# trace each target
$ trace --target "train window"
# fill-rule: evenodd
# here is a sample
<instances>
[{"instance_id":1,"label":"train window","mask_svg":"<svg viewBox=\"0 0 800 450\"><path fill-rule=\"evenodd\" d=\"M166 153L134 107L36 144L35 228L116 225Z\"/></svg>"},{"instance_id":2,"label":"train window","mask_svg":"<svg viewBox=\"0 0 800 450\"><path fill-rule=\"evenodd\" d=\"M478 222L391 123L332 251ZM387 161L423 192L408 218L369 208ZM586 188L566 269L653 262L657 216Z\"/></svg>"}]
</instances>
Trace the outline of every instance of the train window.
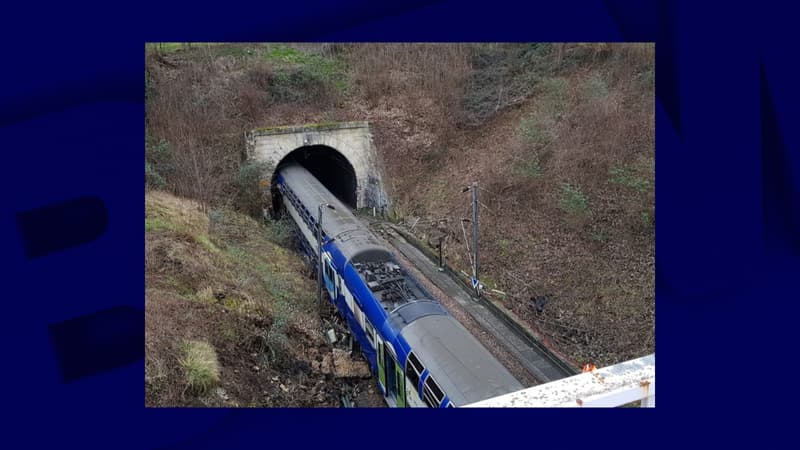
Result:
<instances>
[{"instance_id":1,"label":"train window","mask_svg":"<svg viewBox=\"0 0 800 450\"><path fill-rule=\"evenodd\" d=\"M432 407L438 407L444 397L444 395L440 388L433 378L432 376L428 376L425 381L424 386L424 400Z\"/></svg>"},{"instance_id":2,"label":"train window","mask_svg":"<svg viewBox=\"0 0 800 450\"><path fill-rule=\"evenodd\" d=\"M415 391L417 391L421 374L424 370L424 368L413 352L408 354L407 362L406 375L409 380Z\"/></svg>"},{"instance_id":3,"label":"train window","mask_svg":"<svg viewBox=\"0 0 800 450\"><path fill-rule=\"evenodd\" d=\"M349 310L353 312L354 316L357 321L357 317L355 311L354 303L352 295L349 291L345 285L344 289L343 290L345 299Z\"/></svg>"},{"instance_id":4,"label":"train window","mask_svg":"<svg viewBox=\"0 0 800 450\"><path fill-rule=\"evenodd\" d=\"M433 408L437 408L438 406L435 402L435 401L429 393L429 392L426 388L424 391L423 398L422 398L424 402L428 407Z\"/></svg>"},{"instance_id":5,"label":"train window","mask_svg":"<svg viewBox=\"0 0 800 450\"><path fill-rule=\"evenodd\" d=\"M326 274L326 275L329 280L333 280L333 270L329 262L324 266Z\"/></svg>"},{"instance_id":6,"label":"train window","mask_svg":"<svg viewBox=\"0 0 800 450\"><path fill-rule=\"evenodd\" d=\"M358 303L356 302L354 297L353 306L353 313L355 318L361 326L363 329L364 325L364 318L363 313L359 307Z\"/></svg>"},{"instance_id":7,"label":"train window","mask_svg":"<svg viewBox=\"0 0 800 450\"><path fill-rule=\"evenodd\" d=\"M409 365L408 369L407 367L406 375L414 389L416 391L419 384L419 374L416 373L410 365Z\"/></svg>"},{"instance_id":8,"label":"train window","mask_svg":"<svg viewBox=\"0 0 800 450\"><path fill-rule=\"evenodd\" d=\"M411 366L413 366L417 373L420 374L424 371L424 367L413 352L411 352L408 357L408 362L409 362Z\"/></svg>"},{"instance_id":9,"label":"train window","mask_svg":"<svg viewBox=\"0 0 800 450\"><path fill-rule=\"evenodd\" d=\"M368 341L374 346L375 346L374 335L374 329L368 319L365 316L365 330L367 337Z\"/></svg>"}]
</instances>

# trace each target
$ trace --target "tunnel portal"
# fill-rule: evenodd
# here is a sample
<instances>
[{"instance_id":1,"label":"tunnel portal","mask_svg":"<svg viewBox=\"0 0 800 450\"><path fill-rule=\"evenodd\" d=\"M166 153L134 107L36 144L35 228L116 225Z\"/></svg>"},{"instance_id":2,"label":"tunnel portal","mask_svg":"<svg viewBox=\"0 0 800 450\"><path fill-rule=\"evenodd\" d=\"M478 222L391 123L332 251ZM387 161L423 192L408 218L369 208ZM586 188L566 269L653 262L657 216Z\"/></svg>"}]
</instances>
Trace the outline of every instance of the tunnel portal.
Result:
<instances>
[{"instance_id":1,"label":"tunnel portal","mask_svg":"<svg viewBox=\"0 0 800 450\"><path fill-rule=\"evenodd\" d=\"M330 147L322 145L315 145L301 147L291 152L279 162L273 176L273 183L281 167L290 163L297 163L304 167L313 175L335 196L341 201L354 209L357 208L357 195L356 191L357 185L355 170L348 160L338 151Z\"/></svg>"},{"instance_id":2,"label":"tunnel portal","mask_svg":"<svg viewBox=\"0 0 800 450\"><path fill-rule=\"evenodd\" d=\"M373 144L369 126L366 122L345 122L341 123L308 124L297 126L282 126L257 129L246 133L246 158L269 163L276 171L267 177L273 181L278 168L291 162L297 162L307 169L340 200L355 209L371 207L387 212L390 206L383 182L382 165Z\"/></svg>"}]
</instances>

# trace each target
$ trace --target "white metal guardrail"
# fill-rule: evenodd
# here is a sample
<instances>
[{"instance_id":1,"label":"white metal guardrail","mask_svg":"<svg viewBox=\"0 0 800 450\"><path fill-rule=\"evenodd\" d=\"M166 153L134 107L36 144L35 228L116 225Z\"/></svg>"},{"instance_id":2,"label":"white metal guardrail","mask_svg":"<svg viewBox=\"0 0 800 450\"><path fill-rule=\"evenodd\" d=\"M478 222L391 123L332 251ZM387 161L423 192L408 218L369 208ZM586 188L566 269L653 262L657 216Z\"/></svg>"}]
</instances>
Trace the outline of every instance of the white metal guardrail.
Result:
<instances>
[{"instance_id":1,"label":"white metal guardrail","mask_svg":"<svg viewBox=\"0 0 800 450\"><path fill-rule=\"evenodd\" d=\"M647 356L600 369L596 369L573 376L467 405L465 407L615 407L638 401L642 407L655 407L655 353Z\"/></svg>"}]
</instances>

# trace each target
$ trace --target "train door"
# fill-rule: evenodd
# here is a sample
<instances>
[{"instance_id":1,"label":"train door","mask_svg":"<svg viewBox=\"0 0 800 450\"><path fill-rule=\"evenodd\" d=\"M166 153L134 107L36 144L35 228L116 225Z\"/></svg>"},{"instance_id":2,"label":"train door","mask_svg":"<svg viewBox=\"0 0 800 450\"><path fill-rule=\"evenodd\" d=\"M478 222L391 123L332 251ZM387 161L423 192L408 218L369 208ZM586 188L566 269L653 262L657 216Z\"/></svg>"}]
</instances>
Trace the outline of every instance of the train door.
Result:
<instances>
[{"instance_id":1,"label":"train door","mask_svg":"<svg viewBox=\"0 0 800 450\"><path fill-rule=\"evenodd\" d=\"M378 369L378 379L381 386L388 397L388 391L386 381L385 368L384 343L378 335L376 341L377 345L376 346L377 353L376 357Z\"/></svg>"},{"instance_id":2,"label":"train door","mask_svg":"<svg viewBox=\"0 0 800 450\"><path fill-rule=\"evenodd\" d=\"M336 281L337 275L333 267L331 259L329 254L325 253L323 256L324 265L323 266L323 274L324 284L331 298L336 298Z\"/></svg>"},{"instance_id":3,"label":"train door","mask_svg":"<svg viewBox=\"0 0 800 450\"><path fill-rule=\"evenodd\" d=\"M379 339L378 344L378 362L379 380L384 387L385 395L389 404L392 404L398 407L405 407L405 392L403 372L397 361L397 359L391 345Z\"/></svg>"}]
</instances>

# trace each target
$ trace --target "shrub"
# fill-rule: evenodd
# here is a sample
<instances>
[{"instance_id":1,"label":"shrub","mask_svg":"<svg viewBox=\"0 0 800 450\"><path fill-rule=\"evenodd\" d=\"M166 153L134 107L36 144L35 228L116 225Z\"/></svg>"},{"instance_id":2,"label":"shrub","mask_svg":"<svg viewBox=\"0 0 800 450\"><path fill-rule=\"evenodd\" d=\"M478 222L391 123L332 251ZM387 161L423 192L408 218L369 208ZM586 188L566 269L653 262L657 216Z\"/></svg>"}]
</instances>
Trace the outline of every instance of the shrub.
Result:
<instances>
[{"instance_id":1,"label":"shrub","mask_svg":"<svg viewBox=\"0 0 800 450\"><path fill-rule=\"evenodd\" d=\"M269 348L271 355L273 361L279 363L283 361L289 349L290 340L287 334L291 320L291 312L286 302L279 298L275 300L276 307L273 316L273 322L264 335L266 344Z\"/></svg>"},{"instance_id":2,"label":"shrub","mask_svg":"<svg viewBox=\"0 0 800 450\"><path fill-rule=\"evenodd\" d=\"M211 253L219 253L219 248L211 241L207 235L203 234L193 235L194 240L206 250Z\"/></svg>"},{"instance_id":3,"label":"shrub","mask_svg":"<svg viewBox=\"0 0 800 450\"><path fill-rule=\"evenodd\" d=\"M267 205L269 191L267 187L269 183L268 177L272 172L272 165L264 162L250 160L241 165L236 181L237 192L236 195L236 206L240 211L258 219L264 216L262 209Z\"/></svg>"},{"instance_id":4,"label":"shrub","mask_svg":"<svg viewBox=\"0 0 800 450\"><path fill-rule=\"evenodd\" d=\"M645 230L645 231L649 231L653 230L654 222L653 218L649 212L641 212L641 219L642 225Z\"/></svg>"},{"instance_id":5,"label":"shrub","mask_svg":"<svg viewBox=\"0 0 800 450\"><path fill-rule=\"evenodd\" d=\"M631 171L622 167L614 167L609 172L611 182L632 188L643 194L650 190L650 182L646 179L638 177L631 173Z\"/></svg>"},{"instance_id":6,"label":"shrub","mask_svg":"<svg viewBox=\"0 0 800 450\"><path fill-rule=\"evenodd\" d=\"M145 183L147 188L151 188L160 189L164 187L166 183L163 177L154 169L152 165L149 161L145 161Z\"/></svg>"},{"instance_id":7,"label":"shrub","mask_svg":"<svg viewBox=\"0 0 800 450\"><path fill-rule=\"evenodd\" d=\"M542 80L537 87L536 90L539 94L537 105L539 112L547 118L552 119L557 119L564 111L566 107L568 99L568 83L565 78L557 77L550 77Z\"/></svg>"},{"instance_id":8,"label":"shrub","mask_svg":"<svg viewBox=\"0 0 800 450\"><path fill-rule=\"evenodd\" d=\"M594 71L589 78L585 81L583 89L584 89L584 94L587 98L597 100L606 98L609 94L609 89L607 84L600 74Z\"/></svg>"},{"instance_id":9,"label":"shrub","mask_svg":"<svg viewBox=\"0 0 800 450\"><path fill-rule=\"evenodd\" d=\"M295 226L291 218L287 215L283 215L280 219L276 220L270 221L266 227L267 239L275 243L284 247L288 247L292 244L293 240Z\"/></svg>"},{"instance_id":10,"label":"shrub","mask_svg":"<svg viewBox=\"0 0 800 450\"><path fill-rule=\"evenodd\" d=\"M544 126L533 116L527 116L522 119L518 127L518 133L524 142L541 148L551 142L554 137L550 129Z\"/></svg>"},{"instance_id":11,"label":"shrub","mask_svg":"<svg viewBox=\"0 0 800 450\"><path fill-rule=\"evenodd\" d=\"M277 46L266 52L265 56L268 61L280 63L283 67L271 73L268 79L268 91L271 97L276 101L284 103L313 103L330 100L339 94L346 92L350 86L343 65L337 60L310 53L305 53L287 46Z\"/></svg>"},{"instance_id":12,"label":"shrub","mask_svg":"<svg viewBox=\"0 0 800 450\"><path fill-rule=\"evenodd\" d=\"M536 178L542 175L542 170L541 165L538 158L535 157L529 160L518 162L514 167L514 172L518 175L529 178Z\"/></svg>"},{"instance_id":13,"label":"shrub","mask_svg":"<svg viewBox=\"0 0 800 450\"><path fill-rule=\"evenodd\" d=\"M161 189L167 185L167 180L165 177L171 175L173 168L173 155L169 143L163 139L156 141L147 136L145 144L145 183L147 188Z\"/></svg>"},{"instance_id":14,"label":"shrub","mask_svg":"<svg viewBox=\"0 0 800 450\"><path fill-rule=\"evenodd\" d=\"M208 229L210 234L217 234L224 223L225 215L225 211L218 209L211 209L208 213L209 224Z\"/></svg>"},{"instance_id":15,"label":"shrub","mask_svg":"<svg viewBox=\"0 0 800 450\"><path fill-rule=\"evenodd\" d=\"M565 182L561 184L561 190L562 194L560 202L560 205L563 210L569 213L576 214L584 213L588 208L588 202L586 197L582 192L579 186L573 185Z\"/></svg>"},{"instance_id":16,"label":"shrub","mask_svg":"<svg viewBox=\"0 0 800 450\"><path fill-rule=\"evenodd\" d=\"M541 93L544 104L542 110L551 116L559 114L564 108L566 100L567 84L565 79L553 76L563 69L562 52L555 50L554 44L544 43L530 44L475 44L471 63L473 69L467 81L462 106L463 121L470 126L478 126L500 110L520 103L535 93Z\"/></svg>"},{"instance_id":17,"label":"shrub","mask_svg":"<svg viewBox=\"0 0 800 450\"><path fill-rule=\"evenodd\" d=\"M204 392L215 384L219 382L220 376L219 364L215 350L209 343L202 341L186 341L183 346L184 357L179 361L182 367L186 378L187 386L195 391Z\"/></svg>"}]
</instances>

